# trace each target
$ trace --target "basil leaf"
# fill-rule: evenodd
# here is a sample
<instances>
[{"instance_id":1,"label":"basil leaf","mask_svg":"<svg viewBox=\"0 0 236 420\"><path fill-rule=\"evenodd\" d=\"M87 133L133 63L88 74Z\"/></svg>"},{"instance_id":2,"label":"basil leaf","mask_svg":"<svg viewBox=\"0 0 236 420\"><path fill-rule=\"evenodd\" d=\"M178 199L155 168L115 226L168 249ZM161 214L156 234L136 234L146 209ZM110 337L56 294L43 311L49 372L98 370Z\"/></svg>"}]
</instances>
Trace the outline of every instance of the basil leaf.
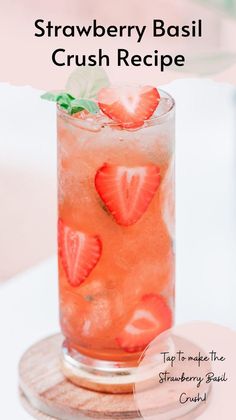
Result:
<instances>
[{"instance_id":1,"label":"basil leaf","mask_svg":"<svg viewBox=\"0 0 236 420\"><path fill-rule=\"evenodd\" d=\"M58 91L56 92L47 92L42 95L41 94L41 98L49 101L58 102L62 100L63 101L68 102L69 99L70 101L75 99L72 95L63 91Z\"/></svg>"},{"instance_id":2,"label":"basil leaf","mask_svg":"<svg viewBox=\"0 0 236 420\"><path fill-rule=\"evenodd\" d=\"M94 101L86 99L74 99L76 100L72 100L70 104L70 108L69 112L72 114L79 112L77 109L80 108L80 110L86 110L90 113L95 114L99 111L99 107L98 106Z\"/></svg>"},{"instance_id":3,"label":"basil leaf","mask_svg":"<svg viewBox=\"0 0 236 420\"><path fill-rule=\"evenodd\" d=\"M109 86L109 80L107 75L105 71L100 67L81 67L73 71L68 80L66 86L66 91L77 98L81 98L92 99L96 98L98 93L101 88Z\"/></svg>"},{"instance_id":4,"label":"basil leaf","mask_svg":"<svg viewBox=\"0 0 236 420\"><path fill-rule=\"evenodd\" d=\"M69 93L61 91L62 92L48 92L42 95L41 98L47 100L51 101L56 102L58 103L60 107L67 111L70 115L74 114L83 110L87 110L90 113L94 114L98 112L99 108L97 104L92 100L86 99L77 99L75 98Z\"/></svg>"},{"instance_id":5,"label":"basil leaf","mask_svg":"<svg viewBox=\"0 0 236 420\"><path fill-rule=\"evenodd\" d=\"M71 99L65 94L63 95L58 97L57 102L60 106L69 108L70 107Z\"/></svg>"}]
</instances>

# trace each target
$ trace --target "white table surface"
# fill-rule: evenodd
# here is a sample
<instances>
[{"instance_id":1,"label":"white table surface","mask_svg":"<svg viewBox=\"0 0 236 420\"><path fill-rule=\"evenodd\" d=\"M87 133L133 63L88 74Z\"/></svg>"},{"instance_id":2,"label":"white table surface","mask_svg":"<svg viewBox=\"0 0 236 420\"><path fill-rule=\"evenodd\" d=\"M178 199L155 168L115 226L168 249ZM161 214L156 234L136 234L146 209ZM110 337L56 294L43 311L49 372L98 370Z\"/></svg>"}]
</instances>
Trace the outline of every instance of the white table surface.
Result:
<instances>
[{"instance_id":1,"label":"white table surface","mask_svg":"<svg viewBox=\"0 0 236 420\"><path fill-rule=\"evenodd\" d=\"M236 189L235 185L236 165L235 94L234 88L228 85L219 85L206 80L186 81L182 80L168 85L168 91L174 95L177 101L177 261L177 297L176 322L181 323L196 319L210 321L236 328L235 304L236 286ZM56 258L52 258L33 268L7 281L0 286L0 328L1 336L0 359L0 391L1 417L5 420L25 420L32 418L21 408L17 394L17 366L19 358L26 349L37 340L58 331L57 275L56 268Z\"/></svg>"},{"instance_id":2,"label":"white table surface","mask_svg":"<svg viewBox=\"0 0 236 420\"><path fill-rule=\"evenodd\" d=\"M50 259L36 267L18 276L2 285L0 289L0 328L1 334L0 367L0 395L1 413L0 417L9 420L26 420L32 418L24 410L21 406L18 397L18 376L17 372L19 359L25 350L36 341L51 334L59 330L58 321L57 288L56 259Z\"/></svg>"}]
</instances>

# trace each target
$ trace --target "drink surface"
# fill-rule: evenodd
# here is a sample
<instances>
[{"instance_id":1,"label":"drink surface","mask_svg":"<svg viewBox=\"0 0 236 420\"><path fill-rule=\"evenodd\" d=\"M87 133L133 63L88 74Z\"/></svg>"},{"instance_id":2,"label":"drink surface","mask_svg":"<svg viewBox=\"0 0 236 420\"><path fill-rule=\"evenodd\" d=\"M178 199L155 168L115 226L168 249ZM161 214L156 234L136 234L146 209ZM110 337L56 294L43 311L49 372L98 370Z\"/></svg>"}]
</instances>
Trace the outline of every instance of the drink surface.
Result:
<instances>
[{"instance_id":1,"label":"drink surface","mask_svg":"<svg viewBox=\"0 0 236 420\"><path fill-rule=\"evenodd\" d=\"M138 358L140 353L155 336L173 324L174 271L173 236L174 217L173 164L174 132L174 111L170 109L170 102L168 97L163 96L155 116L144 126L136 130L127 130L120 128L118 124L112 124L105 116L82 113L78 116L69 116L58 109L58 173L59 195L58 199L59 211L59 269L61 326L69 347L97 359L124 361ZM128 215L127 208L131 209Z\"/></svg>"}]
</instances>

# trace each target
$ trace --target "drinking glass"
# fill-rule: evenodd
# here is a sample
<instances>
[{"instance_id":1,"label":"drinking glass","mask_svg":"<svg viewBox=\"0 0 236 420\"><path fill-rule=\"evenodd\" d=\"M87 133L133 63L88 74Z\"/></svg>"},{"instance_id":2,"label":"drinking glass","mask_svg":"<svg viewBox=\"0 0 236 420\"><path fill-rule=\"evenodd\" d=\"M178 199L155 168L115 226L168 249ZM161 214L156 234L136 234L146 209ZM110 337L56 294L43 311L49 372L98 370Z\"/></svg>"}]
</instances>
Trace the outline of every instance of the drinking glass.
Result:
<instances>
[{"instance_id":1,"label":"drinking glass","mask_svg":"<svg viewBox=\"0 0 236 420\"><path fill-rule=\"evenodd\" d=\"M130 392L139 358L150 341L173 324L175 259L174 254L174 160L175 104L173 98L165 92L160 90L160 103L154 115L139 128L131 130L124 129L101 114L92 115L84 111L71 116L58 107L57 113L58 133L58 256L61 328L65 338L62 355L62 364L65 375L78 385L92 389L110 392Z\"/></svg>"}]
</instances>

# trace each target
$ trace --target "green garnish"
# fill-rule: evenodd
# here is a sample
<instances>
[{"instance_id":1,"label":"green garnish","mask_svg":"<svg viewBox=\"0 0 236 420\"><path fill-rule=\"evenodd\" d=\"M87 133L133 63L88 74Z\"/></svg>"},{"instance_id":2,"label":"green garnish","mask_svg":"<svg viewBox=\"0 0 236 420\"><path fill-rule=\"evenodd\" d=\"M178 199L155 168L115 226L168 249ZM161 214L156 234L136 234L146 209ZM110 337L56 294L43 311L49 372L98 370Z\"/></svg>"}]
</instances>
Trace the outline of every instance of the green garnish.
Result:
<instances>
[{"instance_id":1,"label":"green garnish","mask_svg":"<svg viewBox=\"0 0 236 420\"><path fill-rule=\"evenodd\" d=\"M74 114L83 110L87 110L89 112L93 114L95 114L99 111L99 107L98 106L94 100L84 99L78 99L74 97L70 94L65 92L47 92L41 96L41 98L46 100L55 102L59 104L61 108L65 109L70 115Z\"/></svg>"},{"instance_id":2,"label":"green garnish","mask_svg":"<svg viewBox=\"0 0 236 420\"><path fill-rule=\"evenodd\" d=\"M76 68L69 77L66 86L65 90L75 97L77 98L96 99L97 95L101 88L109 86L110 84L108 77L106 73L102 68L98 67L88 67L84 67Z\"/></svg>"},{"instance_id":3,"label":"green garnish","mask_svg":"<svg viewBox=\"0 0 236 420\"><path fill-rule=\"evenodd\" d=\"M98 92L101 88L109 85L109 81L107 76L104 70L100 68L85 68L77 69L71 74L66 85L66 91L60 91L48 92L42 95L41 98L46 100L55 102L69 114L71 115L81 111L85 110L92 114L99 112L99 108L95 100Z\"/></svg>"}]
</instances>

